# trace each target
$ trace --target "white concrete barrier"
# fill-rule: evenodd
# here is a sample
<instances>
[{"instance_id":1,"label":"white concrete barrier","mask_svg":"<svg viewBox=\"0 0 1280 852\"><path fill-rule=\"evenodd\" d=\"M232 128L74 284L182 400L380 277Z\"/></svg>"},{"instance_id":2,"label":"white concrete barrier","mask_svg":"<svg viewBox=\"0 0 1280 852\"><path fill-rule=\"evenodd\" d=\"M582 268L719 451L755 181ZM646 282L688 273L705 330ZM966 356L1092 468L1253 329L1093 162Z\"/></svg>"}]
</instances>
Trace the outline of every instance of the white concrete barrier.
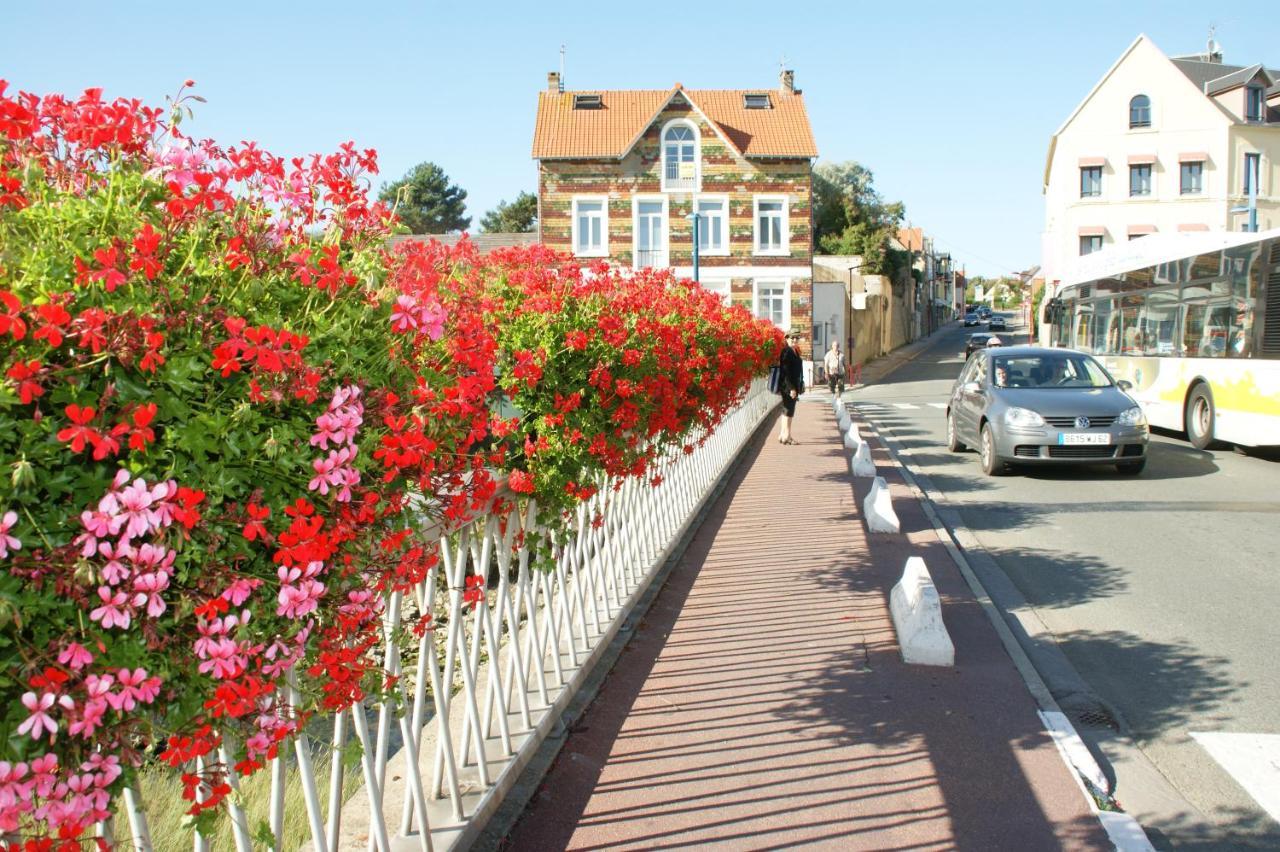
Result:
<instances>
[{"instance_id":1,"label":"white concrete barrier","mask_svg":"<svg viewBox=\"0 0 1280 852\"><path fill-rule=\"evenodd\" d=\"M838 415L840 412L845 410L845 405L842 399L838 397L833 398L833 411Z\"/></svg>"},{"instance_id":2,"label":"white concrete barrier","mask_svg":"<svg viewBox=\"0 0 1280 852\"><path fill-rule=\"evenodd\" d=\"M863 444L864 442L857 428L856 424L851 423L848 427L844 434L844 444L845 448L856 452L859 446Z\"/></svg>"},{"instance_id":3,"label":"white concrete barrier","mask_svg":"<svg viewBox=\"0 0 1280 852\"><path fill-rule=\"evenodd\" d=\"M902 578L893 588L890 595L890 610L904 661L913 664L944 666L954 666L954 646L942 618L940 598L922 557L910 557L907 561Z\"/></svg>"},{"instance_id":4,"label":"white concrete barrier","mask_svg":"<svg viewBox=\"0 0 1280 852\"><path fill-rule=\"evenodd\" d=\"M856 477L872 477L877 475L876 466L870 455L870 449L868 444L864 440L857 446L853 461L853 472Z\"/></svg>"},{"instance_id":5,"label":"white concrete barrier","mask_svg":"<svg viewBox=\"0 0 1280 852\"><path fill-rule=\"evenodd\" d=\"M845 409L840 409L836 414L838 426L841 432L845 432L849 427L852 422L849 412Z\"/></svg>"},{"instance_id":6,"label":"white concrete barrier","mask_svg":"<svg viewBox=\"0 0 1280 852\"><path fill-rule=\"evenodd\" d=\"M876 476L871 489L864 501L863 507L869 532L881 532L896 533L900 531L900 523L893 508L890 492L883 477Z\"/></svg>"}]
</instances>

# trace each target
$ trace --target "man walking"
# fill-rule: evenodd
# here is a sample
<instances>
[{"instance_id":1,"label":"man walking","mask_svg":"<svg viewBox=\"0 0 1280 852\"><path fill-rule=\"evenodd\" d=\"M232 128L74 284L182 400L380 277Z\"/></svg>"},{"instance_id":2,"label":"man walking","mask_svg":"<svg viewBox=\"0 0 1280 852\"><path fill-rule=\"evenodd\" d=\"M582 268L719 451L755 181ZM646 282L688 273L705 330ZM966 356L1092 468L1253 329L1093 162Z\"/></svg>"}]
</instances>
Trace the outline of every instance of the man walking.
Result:
<instances>
[{"instance_id":1,"label":"man walking","mask_svg":"<svg viewBox=\"0 0 1280 852\"><path fill-rule=\"evenodd\" d=\"M833 341L830 346L824 358L824 367L830 392L834 395L838 392L842 395L845 387L844 380L844 367L843 358L838 341Z\"/></svg>"}]
</instances>

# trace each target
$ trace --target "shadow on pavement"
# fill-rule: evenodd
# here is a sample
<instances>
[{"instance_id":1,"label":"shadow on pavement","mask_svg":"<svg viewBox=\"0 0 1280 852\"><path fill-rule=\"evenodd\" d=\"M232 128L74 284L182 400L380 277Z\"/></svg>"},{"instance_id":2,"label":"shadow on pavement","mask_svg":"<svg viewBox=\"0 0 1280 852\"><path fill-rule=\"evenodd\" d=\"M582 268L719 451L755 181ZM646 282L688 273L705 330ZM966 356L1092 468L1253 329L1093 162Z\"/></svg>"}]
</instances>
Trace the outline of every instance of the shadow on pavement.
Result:
<instances>
[{"instance_id":1,"label":"shadow on pavement","mask_svg":"<svg viewBox=\"0 0 1280 852\"><path fill-rule=\"evenodd\" d=\"M1030 599L1029 591L1034 589L1034 599L1030 602L1038 608L1066 608L1122 593L1129 588L1125 578L1127 572L1121 567L1108 564L1096 558L1079 554L1032 548L1003 548L987 547L986 552L1002 566L1016 566L1017 572L1004 569Z\"/></svg>"}]
</instances>

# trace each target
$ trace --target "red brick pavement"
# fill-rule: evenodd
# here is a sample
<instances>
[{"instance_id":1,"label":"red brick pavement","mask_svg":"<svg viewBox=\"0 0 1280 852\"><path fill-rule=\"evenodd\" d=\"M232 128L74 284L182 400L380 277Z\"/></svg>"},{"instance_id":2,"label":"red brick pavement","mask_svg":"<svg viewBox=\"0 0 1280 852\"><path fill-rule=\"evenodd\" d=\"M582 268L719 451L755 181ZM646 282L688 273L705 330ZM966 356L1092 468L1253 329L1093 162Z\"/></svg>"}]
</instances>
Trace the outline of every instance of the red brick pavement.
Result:
<instances>
[{"instance_id":1,"label":"red brick pavement","mask_svg":"<svg viewBox=\"0 0 1280 852\"><path fill-rule=\"evenodd\" d=\"M1111 849L1037 717L1036 708L1000 641L884 450L873 443L873 455L890 485L903 534L868 535L859 508L869 483L854 485L830 408L805 403L796 416L797 446L779 446L775 429L758 437L587 712L570 733L556 762L506 843L513 850L722 848L945 849ZM944 616L957 650L954 669L907 666L901 660L887 607L887 594L912 554L924 556L944 601Z\"/></svg>"}]
</instances>

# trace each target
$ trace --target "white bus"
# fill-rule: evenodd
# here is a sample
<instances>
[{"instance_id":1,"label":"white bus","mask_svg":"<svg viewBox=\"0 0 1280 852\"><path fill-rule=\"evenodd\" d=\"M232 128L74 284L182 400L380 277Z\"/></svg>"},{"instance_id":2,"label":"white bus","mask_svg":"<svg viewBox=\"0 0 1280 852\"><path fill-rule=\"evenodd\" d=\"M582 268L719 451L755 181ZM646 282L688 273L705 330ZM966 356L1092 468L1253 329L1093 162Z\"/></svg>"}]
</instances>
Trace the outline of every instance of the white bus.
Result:
<instances>
[{"instance_id":1,"label":"white bus","mask_svg":"<svg viewBox=\"0 0 1280 852\"><path fill-rule=\"evenodd\" d=\"M1056 287L1045 308L1049 344L1093 353L1117 379L1129 381L1152 426L1185 432L1193 446L1203 449L1216 439L1246 446L1280 445L1280 228L1262 233L1226 233L1145 237L1081 259L1074 276Z\"/></svg>"}]
</instances>

